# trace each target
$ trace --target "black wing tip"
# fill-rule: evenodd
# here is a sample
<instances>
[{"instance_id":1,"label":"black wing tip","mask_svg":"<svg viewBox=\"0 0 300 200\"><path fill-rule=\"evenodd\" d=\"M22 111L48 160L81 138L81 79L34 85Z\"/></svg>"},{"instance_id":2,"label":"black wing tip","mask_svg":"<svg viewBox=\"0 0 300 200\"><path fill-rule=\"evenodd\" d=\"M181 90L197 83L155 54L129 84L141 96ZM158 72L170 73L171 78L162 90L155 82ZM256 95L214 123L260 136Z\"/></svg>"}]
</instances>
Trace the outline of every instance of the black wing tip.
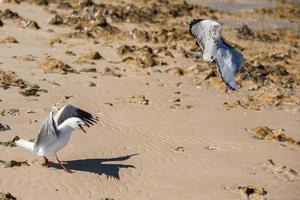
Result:
<instances>
[{"instance_id":1,"label":"black wing tip","mask_svg":"<svg viewBox=\"0 0 300 200\"><path fill-rule=\"evenodd\" d=\"M189 31L190 35L194 35L192 33L192 27L196 24L206 19L194 19L190 22L189 27Z\"/></svg>"}]
</instances>

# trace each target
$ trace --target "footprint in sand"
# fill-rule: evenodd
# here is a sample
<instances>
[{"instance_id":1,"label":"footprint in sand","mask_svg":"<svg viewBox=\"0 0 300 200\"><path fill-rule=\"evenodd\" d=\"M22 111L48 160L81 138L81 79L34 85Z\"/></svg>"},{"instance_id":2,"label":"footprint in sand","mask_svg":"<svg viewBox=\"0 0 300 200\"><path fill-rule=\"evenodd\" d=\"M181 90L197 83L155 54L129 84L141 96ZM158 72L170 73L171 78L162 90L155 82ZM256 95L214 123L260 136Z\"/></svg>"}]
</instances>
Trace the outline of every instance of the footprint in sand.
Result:
<instances>
[{"instance_id":1,"label":"footprint in sand","mask_svg":"<svg viewBox=\"0 0 300 200\"><path fill-rule=\"evenodd\" d=\"M271 159L269 159L268 162L263 164L263 168L267 171L272 173L276 175L278 178L292 182L297 178L298 174L296 171L296 170L289 168L284 165L277 164Z\"/></svg>"}]
</instances>

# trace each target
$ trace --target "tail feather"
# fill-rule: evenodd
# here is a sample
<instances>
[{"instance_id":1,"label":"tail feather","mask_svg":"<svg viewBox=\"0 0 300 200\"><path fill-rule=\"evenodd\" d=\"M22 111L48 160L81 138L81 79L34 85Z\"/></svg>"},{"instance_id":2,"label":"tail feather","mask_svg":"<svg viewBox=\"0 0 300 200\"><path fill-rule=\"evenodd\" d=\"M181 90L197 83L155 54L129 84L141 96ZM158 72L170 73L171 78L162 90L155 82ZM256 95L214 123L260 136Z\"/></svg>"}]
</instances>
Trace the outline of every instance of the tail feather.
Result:
<instances>
[{"instance_id":1,"label":"tail feather","mask_svg":"<svg viewBox=\"0 0 300 200\"><path fill-rule=\"evenodd\" d=\"M15 142L16 145L21 147L30 151L33 151L34 147L34 143L23 139L20 139L16 141Z\"/></svg>"}]
</instances>

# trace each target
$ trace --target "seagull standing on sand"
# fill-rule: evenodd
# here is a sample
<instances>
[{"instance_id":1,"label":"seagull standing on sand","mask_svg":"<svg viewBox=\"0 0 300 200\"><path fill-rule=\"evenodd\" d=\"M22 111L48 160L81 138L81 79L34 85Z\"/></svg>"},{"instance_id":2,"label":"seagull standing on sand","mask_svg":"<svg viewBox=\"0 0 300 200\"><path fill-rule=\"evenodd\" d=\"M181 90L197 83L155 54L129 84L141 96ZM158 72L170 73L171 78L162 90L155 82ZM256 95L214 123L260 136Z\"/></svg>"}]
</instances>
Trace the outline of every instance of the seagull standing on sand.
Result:
<instances>
[{"instance_id":1,"label":"seagull standing on sand","mask_svg":"<svg viewBox=\"0 0 300 200\"><path fill-rule=\"evenodd\" d=\"M32 142L22 139L15 141L16 145L24 148L39 156L43 156L45 161L42 165L48 167L48 160L46 156L55 156L60 166L67 172L71 173L72 171L66 168L61 162L58 158L57 153L59 150L66 146L70 138L72 131L76 129L80 129L86 133L85 128L84 130L83 125L88 127L97 123L98 119L97 117L83 110L72 105L68 104L63 107L53 116L53 112L51 111L44 120L35 142Z\"/></svg>"},{"instance_id":2,"label":"seagull standing on sand","mask_svg":"<svg viewBox=\"0 0 300 200\"><path fill-rule=\"evenodd\" d=\"M190 24L190 34L195 38L197 45L201 48L202 52L203 59L208 62L216 62L218 68L222 79L225 83L230 89L235 90L238 88L235 81L234 77L237 72L240 68L243 61L243 55L235 49L225 41L221 34L221 25L214 21L210 20L198 19L194 19Z\"/></svg>"}]
</instances>

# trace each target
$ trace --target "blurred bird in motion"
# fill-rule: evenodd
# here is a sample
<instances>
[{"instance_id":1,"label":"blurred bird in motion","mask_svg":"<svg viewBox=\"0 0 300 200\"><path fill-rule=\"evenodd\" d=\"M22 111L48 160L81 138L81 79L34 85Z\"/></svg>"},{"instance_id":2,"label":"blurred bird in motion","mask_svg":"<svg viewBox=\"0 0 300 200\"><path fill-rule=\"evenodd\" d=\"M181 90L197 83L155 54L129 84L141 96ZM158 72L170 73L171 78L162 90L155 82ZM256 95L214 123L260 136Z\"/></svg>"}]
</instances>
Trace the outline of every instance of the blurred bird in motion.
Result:
<instances>
[{"instance_id":1,"label":"blurred bird in motion","mask_svg":"<svg viewBox=\"0 0 300 200\"><path fill-rule=\"evenodd\" d=\"M197 45L201 48L202 52L201 53L204 60L208 62L215 62L218 68L222 79L226 85L228 87L233 90L239 89L238 88L235 81L235 75L240 68L243 61L243 55L229 44L224 39L221 34L221 25L215 21L202 19L194 19L190 24L190 33L196 41Z\"/></svg>"}]
</instances>

